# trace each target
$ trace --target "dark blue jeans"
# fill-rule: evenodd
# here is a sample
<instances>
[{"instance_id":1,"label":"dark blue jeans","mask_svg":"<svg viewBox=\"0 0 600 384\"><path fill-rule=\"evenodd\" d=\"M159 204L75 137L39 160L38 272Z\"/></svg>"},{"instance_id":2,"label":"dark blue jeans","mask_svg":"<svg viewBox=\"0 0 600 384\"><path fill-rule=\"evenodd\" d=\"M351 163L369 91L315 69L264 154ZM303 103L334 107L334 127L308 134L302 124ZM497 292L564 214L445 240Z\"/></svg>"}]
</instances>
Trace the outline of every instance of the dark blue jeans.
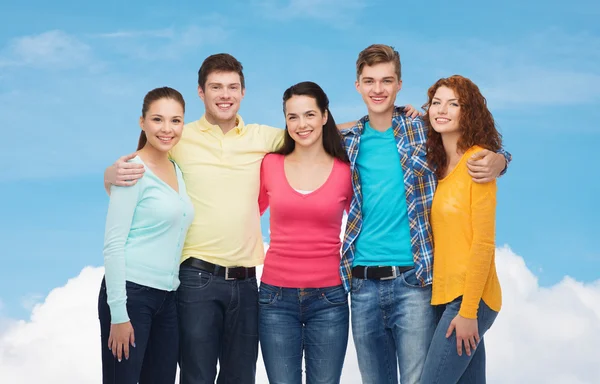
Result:
<instances>
[{"instance_id":1,"label":"dark blue jeans","mask_svg":"<svg viewBox=\"0 0 600 384\"><path fill-rule=\"evenodd\" d=\"M463 349L462 357L458 355L456 334L455 330L449 338L445 337L448 327L460 310L462 296L447 304L436 306L440 318L426 359L421 382L423 384L486 384L486 365L484 335L494 322L498 313L489 308L481 299L477 314L478 332L480 337L480 341L475 350L469 357Z\"/></svg>"},{"instance_id":2,"label":"dark blue jeans","mask_svg":"<svg viewBox=\"0 0 600 384\"><path fill-rule=\"evenodd\" d=\"M152 288L127 281L126 285L127 297L127 310L134 332L136 347L130 346L130 352L129 359L118 362L108 347L108 341L110 333L111 319L110 311L107 301L106 285L103 278L100 290L98 302L98 309L101 331L101 347L103 384L172 384L175 380L177 366L178 348L178 326L176 304L176 293Z\"/></svg>"},{"instance_id":3,"label":"dark blue jeans","mask_svg":"<svg viewBox=\"0 0 600 384\"><path fill-rule=\"evenodd\" d=\"M302 358L305 353L306 384L339 384L347 346L349 327L349 312L347 295L341 285L336 287L299 289L293 288L283 288L261 283L259 294L259 327L260 343L268 379L271 384L302 384Z\"/></svg>"},{"instance_id":4,"label":"dark blue jeans","mask_svg":"<svg viewBox=\"0 0 600 384\"><path fill-rule=\"evenodd\" d=\"M219 364L218 384L255 384L256 365L258 354L258 290L256 278L250 278L243 280L227 280L191 266L181 265L179 278L181 282L177 297L180 333L180 384L213 384L217 375L217 360Z\"/></svg>"}]
</instances>

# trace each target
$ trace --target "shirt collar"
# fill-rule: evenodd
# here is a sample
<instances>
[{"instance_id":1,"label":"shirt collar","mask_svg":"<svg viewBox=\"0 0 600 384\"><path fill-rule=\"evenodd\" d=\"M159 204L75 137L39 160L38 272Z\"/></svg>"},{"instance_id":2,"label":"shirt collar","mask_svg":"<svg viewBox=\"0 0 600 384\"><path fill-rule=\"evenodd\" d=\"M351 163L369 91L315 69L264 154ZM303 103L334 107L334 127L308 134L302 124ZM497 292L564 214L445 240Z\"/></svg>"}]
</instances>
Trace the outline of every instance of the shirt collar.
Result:
<instances>
[{"instance_id":1,"label":"shirt collar","mask_svg":"<svg viewBox=\"0 0 600 384\"><path fill-rule=\"evenodd\" d=\"M363 133L365 125L369 120L369 116L367 115L361 118L355 125L350 128L344 129L340 131L342 136L346 136L350 134L355 135L360 135ZM399 123L398 119L403 117L405 108L397 106L394 109L392 120L392 128Z\"/></svg>"},{"instance_id":2,"label":"shirt collar","mask_svg":"<svg viewBox=\"0 0 600 384\"><path fill-rule=\"evenodd\" d=\"M218 134L218 133L222 134L221 128L217 125L212 124L208 122L204 114L199 121L199 126L201 131L210 131ZM239 135L245 132L247 128L246 127L243 120L240 115L236 115L236 126L232 131Z\"/></svg>"}]
</instances>

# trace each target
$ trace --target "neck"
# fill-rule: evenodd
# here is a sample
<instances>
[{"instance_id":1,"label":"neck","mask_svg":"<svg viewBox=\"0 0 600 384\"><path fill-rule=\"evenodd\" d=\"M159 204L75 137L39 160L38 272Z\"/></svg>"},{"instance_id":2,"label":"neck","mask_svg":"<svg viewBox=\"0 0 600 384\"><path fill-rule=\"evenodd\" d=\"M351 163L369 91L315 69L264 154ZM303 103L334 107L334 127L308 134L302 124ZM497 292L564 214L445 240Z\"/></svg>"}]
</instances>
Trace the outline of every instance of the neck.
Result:
<instances>
[{"instance_id":1,"label":"neck","mask_svg":"<svg viewBox=\"0 0 600 384\"><path fill-rule=\"evenodd\" d=\"M137 151L138 155L146 162L152 164L157 164L164 163L169 161L168 152L160 151L155 148L151 144L147 143L141 150Z\"/></svg>"},{"instance_id":2,"label":"neck","mask_svg":"<svg viewBox=\"0 0 600 384\"><path fill-rule=\"evenodd\" d=\"M296 145L293 152L286 156L296 161L306 162L310 162L312 163L322 161L331 157L325 150L322 144L316 142L314 145L307 147Z\"/></svg>"},{"instance_id":3,"label":"neck","mask_svg":"<svg viewBox=\"0 0 600 384\"><path fill-rule=\"evenodd\" d=\"M451 132L449 133L442 133L441 136L444 149L446 153L447 161L447 165L455 164L462 155L461 150L459 153L458 145L458 141L460 138L460 132Z\"/></svg>"},{"instance_id":4,"label":"neck","mask_svg":"<svg viewBox=\"0 0 600 384\"><path fill-rule=\"evenodd\" d=\"M231 119L227 120L221 120L216 118L210 114L209 113L205 113L206 120L211 124L213 125L217 125L222 130L223 134L225 134L234 128L235 128L237 120L237 116L235 116Z\"/></svg>"},{"instance_id":5,"label":"neck","mask_svg":"<svg viewBox=\"0 0 600 384\"><path fill-rule=\"evenodd\" d=\"M392 126L393 110L392 108L391 110L379 113L369 112L369 123L372 128L378 131L382 132L386 130Z\"/></svg>"}]
</instances>

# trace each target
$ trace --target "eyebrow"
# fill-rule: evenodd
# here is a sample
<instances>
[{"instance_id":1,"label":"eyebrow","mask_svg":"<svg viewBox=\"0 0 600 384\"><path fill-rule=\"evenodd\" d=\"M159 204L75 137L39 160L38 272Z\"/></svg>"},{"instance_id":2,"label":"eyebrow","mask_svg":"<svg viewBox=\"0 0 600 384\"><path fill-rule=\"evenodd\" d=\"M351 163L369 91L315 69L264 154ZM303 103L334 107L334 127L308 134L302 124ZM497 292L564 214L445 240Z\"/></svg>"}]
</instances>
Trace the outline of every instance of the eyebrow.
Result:
<instances>
[{"instance_id":1,"label":"eyebrow","mask_svg":"<svg viewBox=\"0 0 600 384\"><path fill-rule=\"evenodd\" d=\"M316 110L309 110L302 113L303 114L312 113L316 113ZM287 113L288 117L290 115L297 115L297 113L289 112Z\"/></svg>"},{"instance_id":2,"label":"eyebrow","mask_svg":"<svg viewBox=\"0 0 600 384\"><path fill-rule=\"evenodd\" d=\"M152 114L149 116L154 117L164 117L163 115L159 114ZM178 115L174 115L176 116L172 116L172 118L182 118L182 116Z\"/></svg>"},{"instance_id":3,"label":"eyebrow","mask_svg":"<svg viewBox=\"0 0 600 384\"><path fill-rule=\"evenodd\" d=\"M394 76L388 76L381 78L384 80L395 80ZM361 79L365 80L374 80L374 77L366 77L366 76Z\"/></svg>"},{"instance_id":4,"label":"eyebrow","mask_svg":"<svg viewBox=\"0 0 600 384\"><path fill-rule=\"evenodd\" d=\"M211 82L206 84L209 86L212 86L216 85L223 86L227 86L236 85L241 86L241 84L240 82L224 84L225 83Z\"/></svg>"},{"instance_id":5,"label":"eyebrow","mask_svg":"<svg viewBox=\"0 0 600 384\"><path fill-rule=\"evenodd\" d=\"M458 101L458 99L456 98L451 98L453 99L448 99L448 101ZM441 99L437 97L433 97L433 100L440 100L441 102Z\"/></svg>"}]
</instances>

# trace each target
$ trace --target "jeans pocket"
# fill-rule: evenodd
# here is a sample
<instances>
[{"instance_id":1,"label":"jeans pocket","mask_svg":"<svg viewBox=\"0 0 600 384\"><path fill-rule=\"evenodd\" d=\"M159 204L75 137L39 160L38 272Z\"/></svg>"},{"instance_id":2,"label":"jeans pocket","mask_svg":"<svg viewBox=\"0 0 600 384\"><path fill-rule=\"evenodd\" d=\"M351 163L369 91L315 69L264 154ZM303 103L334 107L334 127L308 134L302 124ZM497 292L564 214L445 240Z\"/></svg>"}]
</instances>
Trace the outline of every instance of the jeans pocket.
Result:
<instances>
[{"instance_id":1,"label":"jeans pocket","mask_svg":"<svg viewBox=\"0 0 600 384\"><path fill-rule=\"evenodd\" d=\"M403 273L402 273L401 277L402 281L406 286L414 288L424 288L422 287L420 282L416 276L416 268L414 268L410 270Z\"/></svg>"},{"instance_id":2,"label":"jeans pocket","mask_svg":"<svg viewBox=\"0 0 600 384\"><path fill-rule=\"evenodd\" d=\"M343 287L337 287L335 288L327 289L322 292L321 296L325 302L331 305L340 305L347 304L348 300L347 295Z\"/></svg>"},{"instance_id":3,"label":"jeans pocket","mask_svg":"<svg viewBox=\"0 0 600 384\"><path fill-rule=\"evenodd\" d=\"M196 290L205 288L210 283L212 279L212 275L207 272L202 271L195 269L182 268L179 273L180 287L187 289L192 289Z\"/></svg>"},{"instance_id":4,"label":"jeans pocket","mask_svg":"<svg viewBox=\"0 0 600 384\"><path fill-rule=\"evenodd\" d=\"M260 306L265 306L272 305L275 301L277 298L279 294L277 290L272 289L268 288L263 284L261 284L258 294L258 302Z\"/></svg>"},{"instance_id":5,"label":"jeans pocket","mask_svg":"<svg viewBox=\"0 0 600 384\"><path fill-rule=\"evenodd\" d=\"M363 285L365 280L364 279L352 278L351 283L351 293L354 294L359 292Z\"/></svg>"}]
</instances>

